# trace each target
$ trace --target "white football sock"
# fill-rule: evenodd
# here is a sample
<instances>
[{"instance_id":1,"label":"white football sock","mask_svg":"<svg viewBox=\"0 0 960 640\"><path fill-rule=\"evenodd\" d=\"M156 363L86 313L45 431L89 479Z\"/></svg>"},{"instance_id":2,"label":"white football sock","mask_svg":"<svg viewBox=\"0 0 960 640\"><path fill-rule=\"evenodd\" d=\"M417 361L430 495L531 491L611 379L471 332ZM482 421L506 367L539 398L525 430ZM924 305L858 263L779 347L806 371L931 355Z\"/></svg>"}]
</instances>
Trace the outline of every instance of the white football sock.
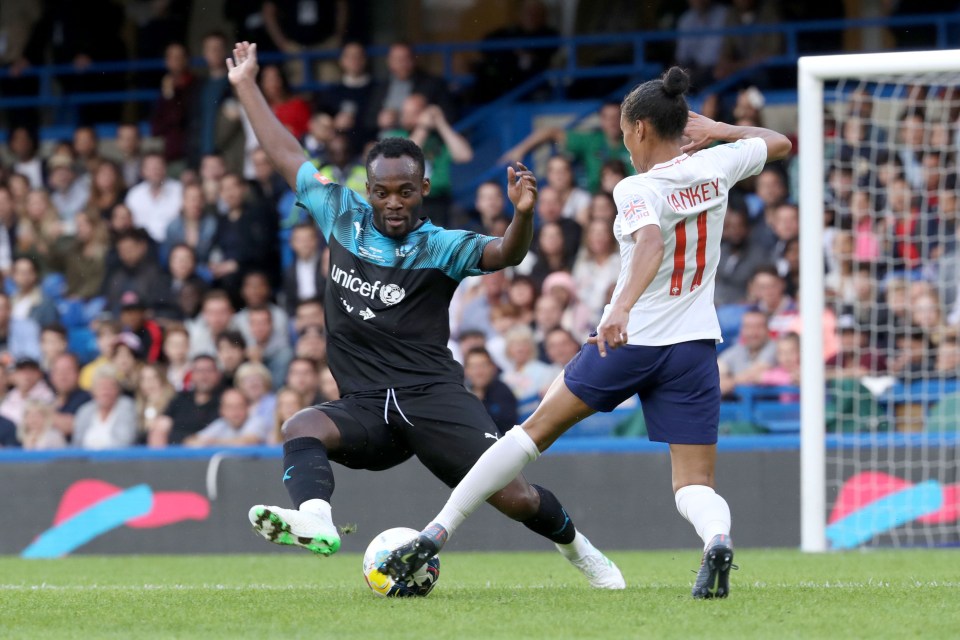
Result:
<instances>
[{"instance_id":1,"label":"white football sock","mask_svg":"<svg viewBox=\"0 0 960 640\"><path fill-rule=\"evenodd\" d=\"M316 515L332 523L332 508L329 502L321 499L311 499L302 503L299 508L299 511Z\"/></svg>"},{"instance_id":2,"label":"white football sock","mask_svg":"<svg viewBox=\"0 0 960 640\"><path fill-rule=\"evenodd\" d=\"M573 541L567 544L556 544L557 549L568 559L578 559L584 556L591 550L592 546L583 534L578 530Z\"/></svg>"},{"instance_id":3,"label":"white football sock","mask_svg":"<svg viewBox=\"0 0 960 640\"><path fill-rule=\"evenodd\" d=\"M705 547L714 536L720 534L729 535L731 527L731 517L729 507L725 500L710 487L702 485L688 485L677 491L675 495L676 506L681 515L695 527L697 533L703 541Z\"/></svg>"},{"instance_id":4,"label":"white football sock","mask_svg":"<svg viewBox=\"0 0 960 640\"><path fill-rule=\"evenodd\" d=\"M482 455L454 490L444 507L431 524L438 524L446 530L449 538L461 523L491 496L511 482L527 464L539 457L540 453L535 443L520 426L516 426L500 439Z\"/></svg>"}]
</instances>

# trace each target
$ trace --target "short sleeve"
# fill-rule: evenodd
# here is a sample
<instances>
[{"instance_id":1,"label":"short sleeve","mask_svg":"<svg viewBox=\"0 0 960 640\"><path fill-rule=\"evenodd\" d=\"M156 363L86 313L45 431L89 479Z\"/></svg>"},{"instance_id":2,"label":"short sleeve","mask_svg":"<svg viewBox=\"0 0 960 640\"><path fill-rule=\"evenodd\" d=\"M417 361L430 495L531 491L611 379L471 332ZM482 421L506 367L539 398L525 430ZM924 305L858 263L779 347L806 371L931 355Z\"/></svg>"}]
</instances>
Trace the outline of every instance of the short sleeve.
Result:
<instances>
[{"instance_id":1,"label":"short sleeve","mask_svg":"<svg viewBox=\"0 0 960 640\"><path fill-rule=\"evenodd\" d=\"M759 174L762 170L767 160L767 145L761 138L749 138L730 143L717 146L700 153L710 154L712 160L720 166L727 177L731 186L747 177Z\"/></svg>"},{"instance_id":2,"label":"short sleeve","mask_svg":"<svg viewBox=\"0 0 960 640\"><path fill-rule=\"evenodd\" d=\"M640 228L650 225L659 225L659 218L656 207L656 195L648 188L638 184L631 184L631 180L624 180L614 188L613 196L617 207L619 228L619 234L621 238L629 237Z\"/></svg>"},{"instance_id":3,"label":"short sleeve","mask_svg":"<svg viewBox=\"0 0 960 640\"><path fill-rule=\"evenodd\" d=\"M337 216L345 212L366 205L353 191L335 183L320 173L312 163L304 162L298 171L296 189L297 205L307 210L319 226L324 237L328 242Z\"/></svg>"},{"instance_id":4,"label":"short sleeve","mask_svg":"<svg viewBox=\"0 0 960 640\"><path fill-rule=\"evenodd\" d=\"M444 272L453 279L459 281L467 277L481 275L488 273L479 266L485 247L497 238L467 231L445 229L436 235L433 240L431 250Z\"/></svg>"}]
</instances>

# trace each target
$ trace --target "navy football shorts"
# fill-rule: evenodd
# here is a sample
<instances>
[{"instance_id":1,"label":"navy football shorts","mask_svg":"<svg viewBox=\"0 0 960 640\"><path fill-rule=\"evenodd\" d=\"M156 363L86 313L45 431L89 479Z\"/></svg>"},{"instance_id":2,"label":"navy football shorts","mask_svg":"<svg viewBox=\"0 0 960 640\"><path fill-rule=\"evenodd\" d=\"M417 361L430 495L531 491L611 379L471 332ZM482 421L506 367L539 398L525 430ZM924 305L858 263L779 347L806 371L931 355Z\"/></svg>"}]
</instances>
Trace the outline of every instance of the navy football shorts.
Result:
<instances>
[{"instance_id":1,"label":"navy football shorts","mask_svg":"<svg viewBox=\"0 0 960 640\"><path fill-rule=\"evenodd\" d=\"M663 346L626 345L615 349L607 349L607 356L602 358L596 345L586 343L580 351L565 367L564 382L571 392L596 411L610 412L635 393L639 397L650 440L675 444L715 444L717 440L721 397L715 342L711 340L698 340Z\"/></svg>"}]
</instances>

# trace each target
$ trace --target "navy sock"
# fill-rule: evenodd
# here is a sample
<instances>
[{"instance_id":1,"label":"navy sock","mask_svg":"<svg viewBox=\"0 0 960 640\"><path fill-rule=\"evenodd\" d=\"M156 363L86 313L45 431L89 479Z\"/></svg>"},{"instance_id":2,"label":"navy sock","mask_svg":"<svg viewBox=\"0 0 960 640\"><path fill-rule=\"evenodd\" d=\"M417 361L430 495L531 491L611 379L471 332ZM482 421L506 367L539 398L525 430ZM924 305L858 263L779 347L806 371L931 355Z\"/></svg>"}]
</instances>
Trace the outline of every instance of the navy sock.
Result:
<instances>
[{"instance_id":1,"label":"navy sock","mask_svg":"<svg viewBox=\"0 0 960 640\"><path fill-rule=\"evenodd\" d=\"M313 499L321 499L329 502L335 487L335 481L326 448L319 439L310 437L299 437L285 442L283 448L284 484L296 509L304 502Z\"/></svg>"},{"instance_id":2,"label":"navy sock","mask_svg":"<svg viewBox=\"0 0 960 640\"><path fill-rule=\"evenodd\" d=\"M536 515L521 523L528 529L559 544L568 544L574 541L576 530L571 519L552 492L537 485L532 485L540 496L540 505Z\"/></svg>"}]
</instances>

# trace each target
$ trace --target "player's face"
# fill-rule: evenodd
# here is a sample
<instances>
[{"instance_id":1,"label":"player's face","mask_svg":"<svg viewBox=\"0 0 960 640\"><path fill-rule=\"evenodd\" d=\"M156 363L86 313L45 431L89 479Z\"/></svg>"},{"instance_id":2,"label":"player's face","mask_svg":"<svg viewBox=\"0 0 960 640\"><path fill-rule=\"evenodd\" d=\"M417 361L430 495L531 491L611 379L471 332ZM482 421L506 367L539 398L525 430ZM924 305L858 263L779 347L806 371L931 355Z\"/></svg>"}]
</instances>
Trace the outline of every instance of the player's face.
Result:
<instances>
[{"instance_id":1,"label":"player's face","mask_svg":"<svg viewBox=\"0 0 960 640\"><path fill-rule=\"evenodd\" d=\"M370 166L367 185L368 199L374 211L374 224L381 233L391 238L403 238L417 225L424 196L429 193L429 180L422 177L415 161L411 158L405 156L397 158L377 157Z\"/></svg>"}]
</instances>

